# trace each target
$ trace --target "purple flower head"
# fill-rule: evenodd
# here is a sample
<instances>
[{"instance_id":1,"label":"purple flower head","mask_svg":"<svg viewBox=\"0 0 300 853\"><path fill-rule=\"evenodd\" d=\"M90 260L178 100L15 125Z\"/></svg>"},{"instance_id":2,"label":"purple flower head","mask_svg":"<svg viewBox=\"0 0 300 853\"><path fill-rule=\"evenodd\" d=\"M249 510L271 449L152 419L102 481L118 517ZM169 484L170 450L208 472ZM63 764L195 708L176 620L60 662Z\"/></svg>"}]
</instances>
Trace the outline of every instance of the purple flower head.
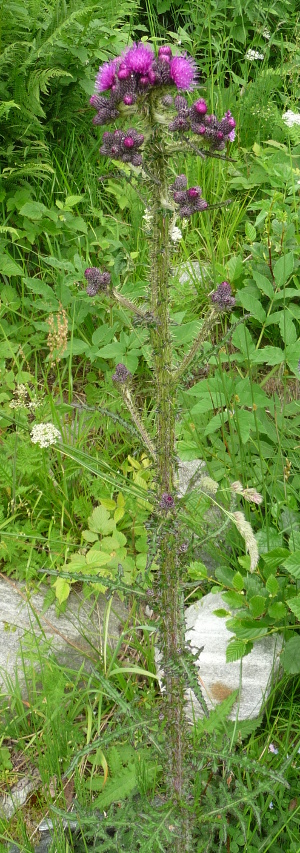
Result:
<instances>
[{"instance_id":1,"label":"purple flower head","mask_svg":"<svg viewBox=\"0 0 300 853\"><path fill-rule=\"evenodd\" d=\"M235 139L236 133L234 128L228 135L228 141L233 142Z\"/></svg>"},{"instance_id":2,"label":"purple flower head","mask_svg":"<svg viewBox=\"0 0 300 853\"><path fill-rule=\"evenodd\" d=\"M172 57L172 51L171 47L166 45L167 46L161 46L158 51L158 54L159 58L165 58L170 61L170 60Z\"/></svg>"},{"instance_id":3,"label":"purple flower head","mask_svg":"<svg viewBox=\"0 0 300 853\"><path fill-rule=\"evenodd\" d=\"M193 105L193 109L197 114L202 116L203 115L207 113L207 105L204 99L200 98L202 99L197 100Z\"/></svg>"},{"instance_id":4,"label":"purple flower head","mask_svg":"<svg viewBox=\"0 0 300 853\"><path fill-rule=\"evenodd\" d=\"M201 189L198 187L192 187L186 191L189 198L198 198L201 193Z\"/></svg>"},{"instance_id":5,"label":"purple flower head","mask_svg":"<svg viewBox=\"0 0 300 853\"><path fill-rule=\"evenodd\" d=\"M112 132L104 132L102 140L102 145L100 149L100 153L105 156L111 157L112 159L130 163L135 166L139 166L142 162L142 158L138 151L139 147L143 144L144 138L143 134L139 134L136 129L131 128L126 132L119 130Z\"/></svg>"},{"instance_id":6,"label":"purple flower head","mask_svg":"<svg viewBox=\"0 0 300 853\"><path fill-rule=\"evenodd\" d=\"M170 187L175 202L178 206L178 215L183 218L187 218L196 212L200 212L208 208L208 204L201 196L203 191L198 186L187 189L187 181L186 176L183 174L176 177L174 182Z\"/></svg>"},{"instance_id":7,"label":"purple flower head","mask_svg":"<svg viewBox=\"0 0 300 853\"><path fill-rule=\"evenodd\" d=\"M117 75L119 80L123 80L128 78L130 75L130 71L128 67L124 64L121 64Z\"/></svg>"},{"instance_id":8,"label":"purple flower head","mask_svg":"<svg viewBox=\"0 0 300 853\"><path fill-rule=\"evenodd\" d=\"M190 90L195 85L196 79L196 66L194 60L186 55L180 55L172 58L170 64L170 75L171 79L178 89Z\"/></svg>"},{"instance_id":9,"label":"purple flower head","mask_svg":"<svg viewBox=\"0 0 300 853\"><path fill-rule=\"evenodd\" d=\"M130 372L123 363L118 363L120 364L117 364L115 372L112 376L112 380L119 383L123 384L127 382L129 378L131 378L132 374Z\"/></svg>"},{"instance_id":10,"label":"purple flower head","mask_svg":"<svg viewBox=\"0 0 300 853\"><path fill-rule=\"evenodd\" d=\"M125 66L129 69L130 73L136 73L142 75L147 75L151 67L155 56L153 50L140 42L139 44L134 43L130 49L125 53L124 58Z\"/></svg>"},{"instance_id":11,"label":"purple flower head","mask_svg":"<svg viewBox=\"0 0 300 853\"><path fill-rule=\"evenodd\" d=\"M177 176L176 177L174 182L171 186L171 190L182 190L186 189L187 183L187 179L185 174L181 174Z\"/></svg>"},{"instance_id":12,"label":"purple flower head","mask_svg":"<svg viewBox=\"0 0 300 853\"><path fill-rule=\"evenodd\" d=\"M123 98L123 103L126 105L131 105L133 104L135 100L135 95L125 94Z\"/></svg>"},{"instance_id":13,"label":"purple flower head","mask_svg":"<svg viewBox=\"0 0 300 853\"><path fill-rule=\"evenodd\" d=\"M123 141L123 145L127 148L131 148L134 147L135 143L133 137L131 136L126 136Z\"/></svg>"},{"instance_id":14,"label":"purple flower head","mask_svg":"<svg viewBox=\"0 0 300 853\"><path fill-rule=\"evenodd\" d=\"M175 503L174 499L172 495L168 493L163 493L159 504L160 508L166 511L174 509Z\"/></svg>"},{"instance_id":15,"label":"purple flower head","mask_svg":"<svg viewBox=\"0 0 300 853\"><path fill-rule=\"evenodd\" d=\"M109 62L104 63L103 65L99 67L99 71L96 78L96 89L100 92L105 91L111 89L116 80L116 76L118 61L118 59L114 59Z\"/></svg>"},{"instance_id":16,"label":"purple flower head","mask_svg":"<svg viewBox=\"0 0 300 853\"><path fill-rule=\"evenodd\" d=\"M105 292L107 289L111 281L110 273L105 271L103 273L99 268L94 267L85 269L84 274L88 284L86 291L89 296L95 296L100 290Z\"/></svg>"},{"instance_id":17,"label":"purple flower head","mask_svg":"<svg viewBox=\"0 0 300 853\"><path fill-rule=\"evenodd\" d=\"M235 299L232 295L231 286L227 281L223 281L218 287L217 289L210 294L211 300L220 310L229 310L234 307L235 303Z\"/></svg>"}]
</instances>

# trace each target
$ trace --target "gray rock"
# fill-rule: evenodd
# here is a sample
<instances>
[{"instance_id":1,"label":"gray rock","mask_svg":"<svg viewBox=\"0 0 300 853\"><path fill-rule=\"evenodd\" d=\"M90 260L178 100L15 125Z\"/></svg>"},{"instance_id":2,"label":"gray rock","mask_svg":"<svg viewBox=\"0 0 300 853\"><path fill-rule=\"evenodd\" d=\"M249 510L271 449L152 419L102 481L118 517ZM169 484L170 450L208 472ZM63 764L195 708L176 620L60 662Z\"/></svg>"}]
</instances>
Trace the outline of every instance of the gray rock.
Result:
<instances>
[{"instance_id":1,"label":"gray rock","mask_svg":"<svg viewBox=\"0 0 300 853\"><path fill-rule=\"evenodd\" d=\"M0 578L0 688L2 693L9 693L9 682L14 679L16 671L21 687L24 682L22 657L26 661L30 655L29 648L43 647L43 654L54 652L59 662L67 667L79 669L84 659L87 665L96 661L99 653L101 654L104 640L104 625L108 604L106 598L102 595L94 599L85 600L81 594L72 591L67 602L66 612L58 617L53 604L44 614L43 609L45 593L49 590L46 586L41 587L39 592L29 593L22 584ZM109 612L108 641L113 648L117 643L127 614L125 606L115 597Z\"/></svg>"},{"instance_id":2,"label":"gray rock","mask_svg":"<svg viewBox=\"0 0 300 853\"><path fill-rule=\"evenodd\" d=\"M232 720L254 719L258 717L270 692L271 687L279 671L279 655L282 647L283 639L281 635L272 635L255 642L252 651L241 660L230 663L226 663L226 649L229 641L233 635L226 627L226 619L214 615L215 610L227 608L220 593L210 593L185 611L186 629L186 637L194 653L200 652L196 664L199 670L199 685L208 709L212 710L235 691L238 690L238 696L228 717ZM192 690L188 690L186 696L187 701L186 710L187 719L191 722L203 716L203 710ZM155 656L158 675L161 676L160 654L156 648Z\"/></svg>"},{"instance_id":3,"label":"gray rock","mask_svg":"<svg viewBox=\"0 0 300 853\"><path fill-rule=\"evenodd\" d=\"M233 635L226 627L226 619L214 615L215 610L227 608L223 601L221 593L210 593L186 610L186 637L194 651L202 649L197 662L201 690L209 709L213 709L235 690L240 692L229 716L233 720L253 719L258 716L269 694L272 684L279 670L279 657L283 640L280 635L271 635L255 642L252 651L241 660L229 663L226 662L226 649L229 641ZM189 719L193 719L193 713L197 717L203 714L201 706L189 690L187 712Z\"/></svg>"}]
</instances>

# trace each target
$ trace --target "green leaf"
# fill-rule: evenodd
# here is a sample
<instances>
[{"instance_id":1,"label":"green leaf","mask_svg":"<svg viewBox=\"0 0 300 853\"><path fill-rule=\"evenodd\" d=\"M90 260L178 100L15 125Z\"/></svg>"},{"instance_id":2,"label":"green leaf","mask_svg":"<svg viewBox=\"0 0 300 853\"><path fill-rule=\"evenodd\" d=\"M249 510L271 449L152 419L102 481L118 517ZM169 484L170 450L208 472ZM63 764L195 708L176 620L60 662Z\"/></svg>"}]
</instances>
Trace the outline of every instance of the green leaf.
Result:
<instances>
[{"instance_id":1,"label":"green leaf","mask_svg":"<svg viewBox=\"0 0 300 853\"><path fill-rule=\"evenodd\" d=\"M226 662L229 663L236 661L242 658L246 651L247 647L247 642L240 639L235 638L229 642L226 649Z\"/></svg>"},{"instance_id":2,"label":"green leaf","mask_svg":"<svg viewBox=\"0 0 300 853\"><path fill-rule=\"evenodd\" d=\"M9 255L5 254L1 254L0 259L0 273L8 277L12 276L16 276L23 275L23 271L22 267L13 260Z\"/></svg>"},{"instance_id":3,"label":"green leaf","mask_svg":"<svg viewBox=\"0 0 300 853\"><path fill-rule=\"evenodd\" d=\"M124 358L124 347L122 343L117 342L113 342L99 349L97 355L102 358L106 359L107 358L112 358L119 359Z\"/></svg>"},{"instance_id":4,"label":"green leaf","mask_svg":"<svg viewBox=\"0 0 300 853\"><path fill-rule=\"evenodd\" d=\"M269 299L273 299L274 293L272 282L265 276L255 271L253 273L253 277L258 287Z\"/></svg>"},{"instance_id":5,"label":"green leaf","mask_svg":"<svg viewBox=\"0 0 300 853\"><path fill-rule=\"evenodd\" d=\"M282 310L280 318L279 323L278 323L281 335L283 340L286 345L293 344L297 341L297 334L294 322L293 321L288 314L287 310Z\"/></svg>"},{"instance_id":6,"label":"green leaf","mask_svg":"<svg viewBox=\"0 0 300 853\"><path fill-rule=\"evenodd\" d=\"M43 218L43 216L47 215L48 211L47 207L43 204L39 202L31 201L32 202L27 202L20 208L19 214L33 220L39 220Z\"/></svg>"},{"instance_id":7,"label":"green leaf","mask_svg":"<svg viewBox=\"0 0 300 853\"><path fill-rule=\"evenodd\" d=\"M93 511L92 515L88 519L88 524L89 528L92 532L99 533L106 535L111 533L115 528L115 524L114 520L110 518L109 512L102 506L97 506Z\"/></svg>"},{"instance_id":8,"label":"green leaf","mask_svg":"<svg viewBox=\"0 0 300 853\"><path fill-rule=\"evenodd\" d=\"M217 580L219 580L224 586L229 587L233 587L233 580L234 574L233 570L226 566L221 566L216 569L215 573Z\"/></svg>"},{"instance_id":9,"label":"green leaf","mask_svg":"<svg viewBox=\"0 0 300 853\"><path fill-rule=\"evenodd\" d=\"M246 311L250 311L253 316L256 319L263 324L266 318L266 313L263 307L259 301L253 295L246 291L240 290L238 296L239 301Z\"/></svg>"},{"instance_id":10,"label":"green leaf","mask_svg":"<svg viewBox=\"0 0 300 853\"><path fill-rule=\"evenodd\" d=\"M297 579L300 579L300 551L296 551L283 561L283 566L291 575Z\"/></svg>"},{"instance_id":11,"label":"green leaf","mask_svg":"<svg viewBox=\"0 0 300 853\"><path fill-rule=\"evenodd\" d=\"M265 547L263 543L260 538L260 552L263 560L267 568L272 571L277 569L289 555L289 552L287 548L280 547L276 547L271 550L267 550L266 546L266 553L262 553L262 548ZM277 535L275 530L270 533ZM260 533L256 535L260 537ZM272 591L270 588L270 592Z\"/></svg>"},{"instance_id":12,"label":"green leaf","mask_svg":"<svg viewBox=\"0 0 300 853\"><path fill-rule=\"evenodd\" d=\"M232 256L228 262L227 266L230 280L233 281L237 280L240 276L244 274L244 269L243 260L240 256L236 255L232 255Z\"/></svg>"},{"instance_id":13,"label":"green leaf","mask_svg":"<svg viewBox=\"0 0 300 853\"><path fill-rule=\"evenodd\" d=\"M245 224L245 234L247 238L251 243L255 241L256 237L256 230L254 226L248 220Z\"/></svg>"},{"instance_id":14,"label":"green leaf","mask_svg":"<svg viewBox=\"0 0 300 853\"><path fill-rule=\"evenodd\" d=\"M219 609L214 610L213 613L215 615L219 618L224 618L230 615L228 611L229 610L227 610L223 608L219 608Z\"/></svg>"},{"instance_id":15,"label":"green leaf","mask_svg":"<svg viewBox=\"0 0 300 853\"><path fill-rule=\"evenodd\" d=\"M295 615L298 620L300 621L300 594L299 594L293 598L287 600L286 602L290 609Z\"/></svg>"},{"instance_id":16,"label":"green leaf","mask_svg":"<svg viewBox=\"0 0 300 853\"><path fill-rule=\"evenodd\" d=\"M245 597L237 592L233 591L228 591L230 592L223 593L222 596L223 601L232 609L240 608L245 606Z\"/></svg>"},{"instance_id":17,"label":"green leaf","mask_svg":"<svg viewBox=\"0 0 300 853\"><path fill-rule=\"evenodd\" d=\"M251 613L254 618L261 616L264 612L266 608L266 600L264 596L258 595L254 595L250 600L249 605Z\"/></svg>"},{"instance_id":18,"label":"green leaf","mask_svg":"<svg viewBox=\"0 0 300 853\"><path fill-rule=\"evenodd\" d=\"M268 612L269 616L270 616L276 620L281 620L285 618L287 613L287 609L285 604L283 603L285 602L276 601L271 604L268 608Z\"/></svg>"},{"instance_id":19,"label":"green leaf","mask_svg":"<svg viewBox=\"0 0 300 853\"><path fill-rule=\"evenodd\" d=\"M278 288L282 288L292 274L294 267L294 260L293 253L289 252L278 259L279 260L275 263L273 271L276 284Z\"/></svg>"},{"instance_id":20,"label":"green leaf","mask_svg":"<svg viewBox=\"0 0 300 853\"><path fill-rule=\"evenodd\" d=\"M272 366L280 364L284 361L284 353L279 347L271 346L266 346L262 349L256 350L255 353L251 353L251 359L253 363L258 364L264 363Z\"/></svg>"},{"instance_id":21,"label":"green leaf","mask_svg":"<svg viewBox=\"0 0 300 853\"><path fill-rule=\"evenodd\" d=\"M88 344L82 340L77 338L72 338L68 343L66 348L63 354L63 357L66 357L70 355L80 355L84 353L88 347Z\"/></svg>"},{"instance_id":22,"label":"green leaf","mask_svg":"<svg viewBox=\"0 0 300 853\"><path fill-rule=\"evenodd\" d=\"M291 675L296 674L300 672L300 635L291 638L286 644L283 652L281 656L281 662L284 669L287 673Z\"/></svg>"},{"instance_id":23,"label":"green leaf","mask_svg":"<svg viewBox=\"0 0 300 853\"><path fill-rule=\"evenodd\" d=\"M200 561L194 561L192 562L191 562L188 568L188 573L191 578L196 580L206 578L207 576L207 569L205 565Z\"/></svg>"},{"instance_id":24,"label":"green leaf","mask_svg":"<svg viewBox=\"0 0 300 853\"><path fill-rule=\"evenodd\" d=\"M66 579L58 577L52 586L55 588L56 597L61 605L68 598L71 590L71 585Z\"/></svg>"},{"instance_id":25,"label":"green leaf","mask_svg":"<svg viewBox=\"0 0 300 853\"><path fill-rule=\"evenodd\" d=\"M234 588L240 591L243 590L244 586L244 579L240 572L236 572L234 575L233 580L233 584Z\"/></svg>"},{"instance_id":26,"label":"green leaf","mask_svg":"<svg viewBox=\"0 0 300 853\"><path fill-rule=\"evenodd\" d=\"M273 574L271 574L268 578L266 582L266 588L269 593L269 594L273 596L277 594L279 587L279 586L278 582Z\"/></svg>"},{"instance_id":27,"label":"green leaf","mask_svg":"<svg viewBox=\"0 0 300 853\"><path fill-rule=\"evenodd\" d=\"M285 352L286 361L291 371L296 375L297 379L299 379L299 370L300 348L300 339L295 342L288 345Z\"/></svg>"},{"instance_id":28,"label":"green leaf","mask_svg":"<svg viewBox=\"0 0 300 853\"><path fill-rule=\"evenodd\" d=\"M251 358L255 349L255 345L252 338L250 333L246 326L240 324L233 333L232 338L232 342L234 346L238 349L247 357L251 355Z\"/></svg>"}]
</instances>

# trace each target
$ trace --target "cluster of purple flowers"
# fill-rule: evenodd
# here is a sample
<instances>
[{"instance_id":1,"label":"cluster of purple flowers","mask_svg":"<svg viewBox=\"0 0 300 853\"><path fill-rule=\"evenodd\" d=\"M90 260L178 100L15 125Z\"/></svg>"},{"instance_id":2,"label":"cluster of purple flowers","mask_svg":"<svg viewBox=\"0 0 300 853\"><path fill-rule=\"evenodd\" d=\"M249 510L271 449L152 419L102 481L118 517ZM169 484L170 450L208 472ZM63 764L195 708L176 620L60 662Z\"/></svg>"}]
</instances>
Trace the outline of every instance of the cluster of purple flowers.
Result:
<instances>
[{"instance_id":1,"label":"cluster of purple flowers","mask_svg":"<svg viewBox=\"0 0 300 853\"><path fill-rule=\"evenodd\" d=\"M172 49L168 46L159 47L157 58L152 48L140 42L139 44L134 43L124 54L100 66L96 81L96 93L90 98L90 104L97 109L97 113L93 120L95 125L103 125L119 116L118 106L121 102L129 106L135 103L138 97L154 86L169 85L174 85L179 89L189 90L195 85L196 77L196 66L193 59L185 54L173 56ZM109 92L109 98L103 97L102 92Z\"/></svg>"},{"instance_id":2,"label":"cluster of purple flowers","mask_svg":"<svg viewBox=\"0 0 300 853\"><path fill-rule=\"evenodd\" d=\"M140 153L138 153L138 148L143 144L144 138L143 134L138 133L135 129L131 128L127 131L116 130L113 132L106 131L103 135L102 141L102 145L100 149L100 153L115 160L120 160L125 163L130 163L135 166L141 165L142 161L142 157Z\"/></svg>"},{"instance_id":3,"label":"cluster of purple flowers","mask_svg":"<svg viewBox=\"0 0 300 853\"><path fill-rule=\"evenodd\" d=\"M234 307L236 301L232 294L231 286L228 281L223 281L218 287L217 289L210 294L211 301L217 306L220 310L227 311Z\"/></svg>"},{"instance_id":4,"label":"cluster of purple flowers","mask_svg":"<svg viewBox=\"0 0 300 853\"><path fill-rule=\"evenodd\" d=\"M115 372L112 376L112 380L121 384L124 384L133 376L123 363L119 363L116 367Z\"/></svg>"},{"instance_id":5,"label":"cluster of purple flowers","mask_svg":"<svg viewBox=\"0 0 300 853\"><path fill-rule=\"evenodd\" d=\"M196 212L205 210L208 206L207 202L201 197L202 191L199 186L192 187L187 190L187 179L185 175L181 174L175 178L174 182L170 188L175 202L178 206L178 215L183 218L188 218Z\"/></svg>"},{"instance_id":6,"label":"cluster of purple flowers","mask_svg":"<svg viewBox=\"0 0 300 853\"><path fill-rule=\"evenodd\" d=\"M106 271L102 272L99 268L95 267L85 269L84 275L88 283L86 290L87 294L92 297L96 295L100 291L106 291L111 281L111 277L110 273Z\"/></svg>"},{"instance_id":7,"label":"cluster of purple flowers","mask_svg":"<svg viewBox=\"0 0 300 853\"><path fill-rule=\"evenodd\" d=\"M227 141L234 141L236 121L228 110L224 116L219 122L215 115L209 115L207 112L207 106L205 100L201 98L195 101L190 108L186 99L183 95L178 95L173 99L167 96L162 100L165 106L174 106L178 112L169 126L169 130L175 132L185 132L190 130L195 134L200 135L209 145L212 150L223 150Z\"/></svg>"}]
</instances>

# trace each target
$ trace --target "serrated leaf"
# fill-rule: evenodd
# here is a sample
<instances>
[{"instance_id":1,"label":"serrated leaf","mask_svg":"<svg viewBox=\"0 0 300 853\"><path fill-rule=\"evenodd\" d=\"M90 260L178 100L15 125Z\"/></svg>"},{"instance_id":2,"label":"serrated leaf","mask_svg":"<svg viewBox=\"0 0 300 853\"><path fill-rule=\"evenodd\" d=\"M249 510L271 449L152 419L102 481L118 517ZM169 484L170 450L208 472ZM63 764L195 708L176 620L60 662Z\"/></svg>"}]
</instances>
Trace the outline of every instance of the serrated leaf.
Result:
<instances>
[{"instance_id":1,"label":"serrated leaf","mask_svg":"<svg viewBox=\"0 0 300 853\"><path fill-rule=\"evenodd\" d=\"M281 620L285 618L287 611L286 604L285 606L284 602L277 601L272 603L271 603L268 608L268 612L269 616L270 616L276 620Z\"/></svg>"},{"instance_id":2,"label":"serrated leaf","mask_svg":"<svg viewBox=\"0 0 300 853\"><path fill-rule=\"evenodd\" d=\"M255 271L253 273L253 277L258 287L269 299L273 299L274 293L272 282L265 276Z\"/></svg>"},{"instance_id":3,"label":"serrated leaf","mask_svg":"<svg viewBox=\"0 0 300 853\"><path fill-rule=\"evenodd\" d=\"M288 314L287 310L283 310L278 323L282 339L286 345L294 344L297 339L297 334L294 322L293 321Z\"/></svg>"},{"instance_id":4,"label":"serrated leaf","mask_svg":"<svg viewBox=\"0 0 300 853\"><path fill-rule=\"evenodd\" d=\"M289 555L289 552L287 548L277 547L265 553L263 553L261 540L260 543L260 551L263 560L268 569L277 569L284 561Z\"/></svg>"},{"instance_id":5,"label":"serrated leaf","mask_svg":"<svg viewBox=\"0 0 300 853\"><path fill-rule=\"evenodd\" d=\"M115 528L115 524L114 520L110 518L109 512L102 506L97 506L93 511L92 515L89 517L88 522L89 529L93 532L100 533L104 535L110 534Z\"/></svg>"},{"instance_id":6,"label":"serrated leaf","mask_svg":"<svg viewBox=\"0 0 300 853\"><path fill-rule=\"evenodd\" d=\"M71 588L71 585L66 579L58 577L53 585L55 591L56 597L60 604L67 600L69 596Z\"/></svg>"},{"instance_id":7,"label":"serrated leaf","mask_svg":"<svg viewBox=\"0 0 300 853\"><path fill-rule=\"evenodd\" d=\"M240 572L236 572L234 575L233 580L233 585L235 589L239 591L243 590L244 586L244 579Z\"/></svg>"},{"instance_id":8,"label":"serrated leaf","mask_svg":"<svg viewBox=\"0 0 300 853\"><path fill-rule=\"evenodd\" d=\"M224 586L233 588L233 580L234 574L233 570L226 566L221 566L216 569L215 574L217 580L221 582Z\"/></svg>"},{"instance_id":9,"label":"serrated leaf","mask_svg":"<svg viewBox=\"0 0 300 853\"><path fill-rule=\"evenodd\" d=\"M278 582L273 574L271 574L268 578L266 582L266 588L269 593L273 596L277 594L279 587L279 586Z\"/></svg>"},{"instance_id":10,"label":"serrated leaf","mask_svg":"<svg viewBox=\"0 0 300 853\"><path fill-rule=\"evenodd\" d=\"M248 220L245 224L245 234L247 238L251 243L255 241L256 237L256 230L254 226Z\"/></svg>"},{"instance_id":11,"label":"serrated leaf","mask_svg":"<svg viewBox=\"0 0 300 853\"><path fill-rule=\"evenodd\" d=\"M188 568L188 573L191 578L196 580L207 577L207 569L205 565L200 561L195 561L191 562Z\"/></svg>"},{"instance_id":12,"label":"serrated leaf","mask_svg":"<svg viewBox=\"0 0 300 853\"><path fill-rule=\"evenodd\" d=\"M300 672L300 635L291 638L286 644L283 652L281 656L281 662L284 669L287 673L291 675L296 674Z\"/></svg>"},{"instance_id":13,"label":"serrated leaf","mask_svg":"<svg viewBox=\"0 0 300 853\"><path fill-rule=\"evenodd\" d=\"M228 643L226 650L226 662L231 663L238 660L242 658L244 654L247 647L247 642L240 639L235 638Z\"/></svg>"},{"instance_id":14,"label":"serrated leaf","mask_svg":"<svg viewBox=\"0 0 300 853\"><path fill-rule=\"evenodd\" d=\"M254 364L260 364L265 363L271 366L275 365L280 364L284 361L284 353L279 347L271 346L266 346L262 349L256 350L255 353L251 353L251 358Z\"/></svg>"},{"instance_id":15,"label":"serrated leaf","mask_svg":"<svg viewBox=\"0 0 300 853\"><path fill-rule=\"evenodd\" d=\"M283 561L283 566L291 575L297 579L300 579L300 551L296 551Z\"/></svg>"},{"instance_id":16,"label":"serrated leaf","mask_svg":"<svg viewBox=\"0 0 300 853\"><path fill-rule=\"evenodd\" d=\"M278 288L282 288L292 274L294 267L294 260L293 253L289 252L278 259L274 266L273 271L274 276L276 284Z\"/></svg>"},{"instance_id":17,"label":"serrated leaf","mask_svg":"<svg viewBox=\"0 0 300 853\"><path fill-rule=\"evenodd\" d=\"M252 355L255 349L255 345L250 333L246 326L240 324L234 331L232 337L232 342L234 346L238 349L246 356Z\"/></svg>"},{"instance_id":18,"label":"serrated leaf","mask_svg":"<svg viewBox=\"0 0 300 853\"><path fill-rule=\"evenodd\" d=\"M294 614L299 621L300 621L300 594L290 599L287 599L286 603L290 609Z\"/></svg>"},{"instance_id":19,"label":"serrated leaf","mask_svg":"<svg viewBox=\"0 0 300 853\"><path fill-rule=\"evenodd\" d=\"M245 606L245 597L241 594L232 590L221 595L225 603L232 609L240 608Z\"/></svg>"},{"instance_id":20,"label":"serrated leaf","mask_svg":"<svg viewBox=\"0 0 300 853\"><path fill-rule=\"evenodd\" d=\"M266 608L266 600L264 596L259 595L255 595L251 597L249 604L250 610L253 617L256 618L262 615Z\"/></svg>"},{"instance_id":21,"label":"serrated leaf","mask_svg":"<svg viewBox=\"0 0 300 853\"><path fill-rule=\"evenodd\" d=\"M266 318L266 313L263 307L257 298L256 299L253 295L246 291L240 290L238 294L239 301L246 311L249 311L253 316L256 319L263 324Z\"/></svg>"},{"instance_id":22,"label":"serrated leaf","mask_svg":"<svg viewBox=\"0 0 300 853\"><path fill-rule=\"evenodd\" d=\"M7 276L7 277L12 276L18 276L23 275L23 271L22 267L6 254L2 254L0 257L0 268L1 274Z\"/></svg>"}]
</instances>

